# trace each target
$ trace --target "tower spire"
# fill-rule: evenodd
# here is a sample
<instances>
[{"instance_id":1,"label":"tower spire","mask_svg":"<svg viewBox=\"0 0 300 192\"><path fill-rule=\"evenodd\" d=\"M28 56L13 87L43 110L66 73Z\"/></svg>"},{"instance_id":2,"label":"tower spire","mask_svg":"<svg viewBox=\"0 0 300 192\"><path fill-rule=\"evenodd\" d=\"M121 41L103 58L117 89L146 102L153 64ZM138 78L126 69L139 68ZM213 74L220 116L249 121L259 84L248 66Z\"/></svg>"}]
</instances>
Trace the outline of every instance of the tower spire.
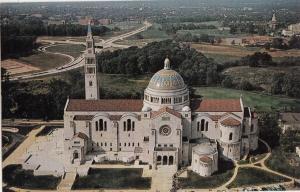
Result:
<instances>
[{"instance_id":1,"label":"tower spire","mask_svg":"<svg viewBox=\"0 0 300 192\"><path fill-rule=\"evenodd\" d=\"M85 96L87 100L91 100L93 99L95 100L100 98L99 93L99 80L97 74L97 62L95 50L94 39L92 35L92 32L90 23L89 21L88 27L86 41L86 50L84 56L85 66L84 64L85 80Z\"/></svg>"}]
</instances>

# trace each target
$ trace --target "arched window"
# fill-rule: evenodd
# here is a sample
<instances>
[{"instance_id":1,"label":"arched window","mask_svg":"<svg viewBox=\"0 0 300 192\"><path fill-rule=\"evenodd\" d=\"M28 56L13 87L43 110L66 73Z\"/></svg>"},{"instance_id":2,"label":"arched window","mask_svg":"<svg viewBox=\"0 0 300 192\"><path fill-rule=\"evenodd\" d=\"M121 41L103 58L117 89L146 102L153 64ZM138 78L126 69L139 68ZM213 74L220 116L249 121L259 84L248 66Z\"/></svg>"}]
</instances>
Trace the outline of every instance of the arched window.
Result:
<instances>
[{"instance_id":1,"label":"arched window","mask_svg":"<svg viewBox=\"0 0 300 192\"><path fill-rule=\"evenodd\" d=\"M199 133L200 129L200 122L197 122L197 130Z\"/></svg>"},{"instance_id":2,"label":"arched window","mask_svg":"<svg viewBox=\"0 0 300 192\"><path fill-rule=\"evenodd\" d=\"M99 121L100 127L100 131L103 131L103 119L100 119L100 123Z\"/></svg>"},{"instance_id":3,"label":"arched window","mask_svg":"<svg viewBox=\"0 0 300 192\"><path fill-rule=\"evenodd\" d=\"M208 122L206 122L205 125L206 131L208 131Z\"/></svg>"},{"instance_id":4,"label":"arched window","mask_svg":"<svg viewBox=\"0 0 300 192\"><path fill-rule=\"evenodd\" d=\"M135 123L136 122L132 121L132 131L135 131Z\"/></svg>"},{"instance_id":5,"label":"arched window","mask_svg":"<svg viewBox=\"0 0 300 192\"><path fill-rule=\"evenodd\" d=\"M203 118L201 121L201 131L204 131L205 121Z\"/></svg>"},{"instance_id":6,"label":"arched window","mask_svg":"<svg viewBox=\"0 0 300 192\"><path fill-rule=\"evenodd\" d=\"M229 135L229 140L233 140L232 139L233 134L231 132Z\"/></svg>"},{"instance_id":7,"label":"arched window","mask_svg":"<svg viewBox=\"0 0 300 192\"><path fill-rule=\"evenodd\" d=\"M253 132L254 128L253 124L251 124L251 126L250 131Z\"/></svg>"},{"instance_id":8,"label":"arched window","mask_svg":"<svg viewBox=\"0 0 300 192\"><path fill-rule=\"evenodd\" d=\"M131 119L127 119L127 131L131 131Z\"/></svg>"},{"instance_id":9,"label":"arched window","mask_svg":"<svg viewBox=\"0 0 300 192\"><path fill-rule=\"evenodd\" d=\"M107 123L108 122L104 121L104 131L107 131Z\"/></svg>"},{"instance_id":10,"label":"arched window","mask_svg":"<svg viewBox=\"0 0 300 192\"><path fill-rule=\"evenodd\" d=\"M98 131L99 127L98 129L98 121L95 122L96 131Z\"/></svg>"},{"instance_id":11,"label":"arched window","mask_svg":"<svg viewBox=\"0 0 300 192\"><path fill-rule=\"evenodd\" d=\"M123 124L124 131L126 131L126 121L124 121Z\"/></svg>"}]
</instances>

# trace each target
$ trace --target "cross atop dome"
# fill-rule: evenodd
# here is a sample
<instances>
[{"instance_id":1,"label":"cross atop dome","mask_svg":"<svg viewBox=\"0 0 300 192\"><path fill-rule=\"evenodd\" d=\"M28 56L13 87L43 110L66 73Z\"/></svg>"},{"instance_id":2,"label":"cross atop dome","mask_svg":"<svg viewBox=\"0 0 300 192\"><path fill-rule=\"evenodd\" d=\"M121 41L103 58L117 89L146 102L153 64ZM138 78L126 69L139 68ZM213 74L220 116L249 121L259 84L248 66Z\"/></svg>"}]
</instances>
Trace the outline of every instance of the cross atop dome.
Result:
<instances>
[{"instance_id":1,"label":"cross atop dome","mask_svg":"<svg viewBox=\"0 0 300 192\"><path fill-rule=\"evenodd\" d=\"M168 55L164 61L164 69L170 69L170 61L168 57Z\"/></svg>"}]
</instances>

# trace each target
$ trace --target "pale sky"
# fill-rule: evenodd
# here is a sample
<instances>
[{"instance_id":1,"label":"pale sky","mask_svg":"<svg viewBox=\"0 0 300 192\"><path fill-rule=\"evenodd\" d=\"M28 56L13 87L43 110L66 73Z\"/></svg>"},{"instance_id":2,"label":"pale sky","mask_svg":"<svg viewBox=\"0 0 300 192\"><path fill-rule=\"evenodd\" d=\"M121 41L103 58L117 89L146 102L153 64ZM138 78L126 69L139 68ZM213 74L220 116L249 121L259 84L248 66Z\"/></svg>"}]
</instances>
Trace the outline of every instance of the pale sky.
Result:
<instances>
[{"instance_id":1,"label":"pale sky","mask_svg":"<svg viewBox=\"0 0 300 192\"><path fill-rule=\"evenodd\" d=\"M136 0L0 0L1 3L12 3L21 2L19 3L24 2L61 2L76 1L82 1L80 2L89 1L138 1Z\"/></svg>"}]
</instances>

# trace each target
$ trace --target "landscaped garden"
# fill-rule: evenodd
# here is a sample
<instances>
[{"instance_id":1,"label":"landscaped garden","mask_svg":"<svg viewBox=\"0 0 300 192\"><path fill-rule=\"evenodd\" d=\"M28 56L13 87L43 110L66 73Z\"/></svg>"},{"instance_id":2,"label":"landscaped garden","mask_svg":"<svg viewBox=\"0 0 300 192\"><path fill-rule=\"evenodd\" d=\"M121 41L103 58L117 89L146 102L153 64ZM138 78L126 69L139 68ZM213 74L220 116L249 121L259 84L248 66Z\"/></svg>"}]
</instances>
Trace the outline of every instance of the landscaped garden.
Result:
<instances>
[{"instance_id":1,"label":"landscaped garden","mask_svg":"<svg viewBox=\"0 0 300 192\"><path fill-rule=\"evenodd\" d=\"M149 189L151 186L151 178L146 178L142 177L143 169L137 168L120 168L115 169L90 169L87 176L83 176L81 177L77 176L75 181L71 189Z\"/></svg>"},{"instance_id":2,"label":"landscaped garden","mask_svg":"<svg viewBox=\"0 0 300 192\"><path fill-rule=\"evenodd\" d=\"M292 166L290 163L290 159L298 159L299 161L299 157L298 156L297 158L295 153L287 153L283 151L282 151L279 147L272 150L272 153L268 160L265 163L267 167L271 169L279 172L292 177L300 178L300 166Z\"/></svg>"},{"instance_id":3,"label":"landscaped garden","mask_svg":"<svg viewBox=\"0 0 300 192\"><path fill-rule=\"evenodd\" d=\"M248 186L255 185L259 185L277 183L290 181L288 180L290 179L271 173L257 168L253 168L246 167L242 168L239 168L237 175L234 181L230 184L229 184L228 188L235 188Z\"/></svg>"},{"instance_id":4,"label":"landscaped garden","mask_svg":"<svg viewBox=\"0 0 300 192\"><path fill-rule=\"evenodd\" d=\"M218 164L219 168L219 170L211 176L207 177L203 177L198 174L193 172L194 171L188 171L188 175L187 178L178 178L180 188L184 189L209 188L215 188L222 185L223 184L229 180L233 175L234 165L231 161L227 161L220 159Z\"/></svg>"},{"instance_id":5,"label":"landscaped garden","mask_svg":"<svg viewBox=\"0 0 300 192\"><path fill-rule=\"evenodd\" d=\"M55 190L61 179L60 177L48 176L35 176L33 175L33 171L29 170L26 170L22 169L22 165L7 165L3 170L3 180L8 186L12 186L25 189L38 189L51 190Z\"/></svg>"}]
</instances>

